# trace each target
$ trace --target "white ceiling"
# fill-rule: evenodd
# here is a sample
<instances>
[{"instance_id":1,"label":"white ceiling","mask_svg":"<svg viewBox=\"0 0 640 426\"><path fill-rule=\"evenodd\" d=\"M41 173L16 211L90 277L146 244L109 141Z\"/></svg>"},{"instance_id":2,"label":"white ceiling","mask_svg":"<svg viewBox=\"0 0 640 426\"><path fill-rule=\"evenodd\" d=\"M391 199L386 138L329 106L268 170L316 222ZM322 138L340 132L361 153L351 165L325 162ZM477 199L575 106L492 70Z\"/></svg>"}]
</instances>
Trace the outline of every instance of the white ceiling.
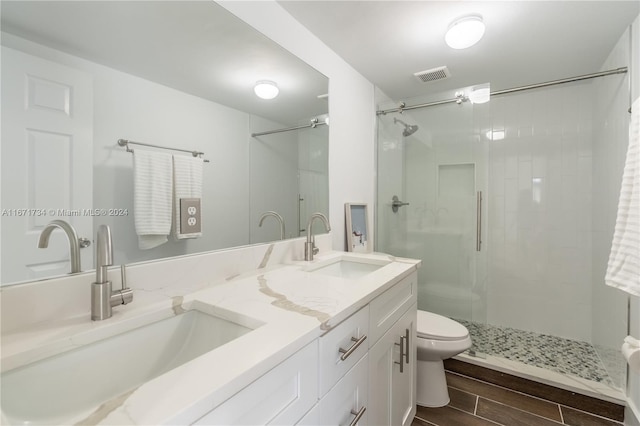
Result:
<instances>
[{"instance_id":1,"label":"white ceiling","mask_svg":"<svg viewBox=\"0 0 640 426\"><path fill-rule=\"evenodd\" d=\"M326 77L212 1L13 1L1 0L1 31L101 64L237 109L291 125L327 112L327 101L317 97L328 92L328 81ZM270 101L258 99L253 92L255 81L264 79L276 81L280 88L280 96Z\"/></svg>"},{"instance_id":2,"label":"white ceiling","mask_svg":"<svg viewBox=\"0 0 640 426\"><path fill-rule=\"evenodd\" d=\"M490 81L492 91L597 72L615 44L629 24L638 16L640 2L634 1L337 1L286 1L279 1L280 5L368 79L394 100L407 99L416 96L445 91ZM477 45L463 50L450 49L444 42L444 35L450 23L458 17L471 13L481 13L486 25L485 35ZM452 73L451 78L427 83L418 82L413 73L446 65Z\"/></svg>"}]
</instances>

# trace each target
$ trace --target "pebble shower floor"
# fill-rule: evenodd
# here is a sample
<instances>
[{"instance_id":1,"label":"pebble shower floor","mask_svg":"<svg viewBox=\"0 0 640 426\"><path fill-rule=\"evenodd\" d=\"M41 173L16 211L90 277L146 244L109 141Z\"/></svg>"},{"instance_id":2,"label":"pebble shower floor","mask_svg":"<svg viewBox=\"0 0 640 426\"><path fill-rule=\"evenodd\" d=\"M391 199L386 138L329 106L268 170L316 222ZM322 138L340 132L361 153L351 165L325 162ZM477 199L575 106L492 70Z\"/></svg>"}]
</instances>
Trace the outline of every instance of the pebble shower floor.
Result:
<instances>
[{"instance_id":1,"label":"pebble shower floor","mask_svg":"<svg viewBox=\"0 0 640 426\"><path fill-rule=\"evenodd\" d=\"M604 383L610 386L621 387L621 383L610 376L594 346L588 343L506 327L487 325L469 321L456 319L468 329L473 343L470 351L473 351L503 358L542 368L563 374L571 375L595 382ZM607 355L609 368L614 370L612 374L620 378L624 369L624 362L618 352L601 348L601 353L611 353Z\"/></svg>"}]
</instances>

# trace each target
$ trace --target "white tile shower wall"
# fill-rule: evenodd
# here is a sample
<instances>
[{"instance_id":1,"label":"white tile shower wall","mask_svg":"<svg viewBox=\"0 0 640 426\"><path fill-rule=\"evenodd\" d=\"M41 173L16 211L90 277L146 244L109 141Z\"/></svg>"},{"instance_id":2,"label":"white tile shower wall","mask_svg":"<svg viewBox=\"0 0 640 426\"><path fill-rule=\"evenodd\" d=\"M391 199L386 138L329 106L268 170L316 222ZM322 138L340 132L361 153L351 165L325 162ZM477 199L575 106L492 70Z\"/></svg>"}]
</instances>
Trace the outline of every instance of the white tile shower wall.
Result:
<instances>
[{"instance_id":1,"label":"white tile shower wall","mask_svg":"<svg viewBox=\"0 0 640 426\"><path fill-rule=\"evenodd\" d=\"M483 173L479 168L481 164L475 161L477 142L474 132L474 111L470 104L461 105L450 104L436 108L414 111L414 119L420 126L419 131L407 138L403 138L404 148L406 200L412 202L407 212L407 242L414 254L423 260L424 266L419 273L419 308L440 314L468 320L478 319L473 309L483 306L478 301L472 272L476 270L475 233L475 190L484 188L479 178Z\"/></svg>"},{"instance_id":2,"label":"white tile shower wall","mask_svg":"<svg viewBox=\"0 0 640 426\"><path fill-rule=\"evenodd\" d=\"M598 160L593 162L593 209L592 292L593 296L592 317L592 341L612 378L619 387L624 387L625 373L624 364L619 352L620 345L627 332L627 298L625 293L603 285L614 229L622 176L628 143L628 131L629 115L627 111L629 100L629 82L630 74L611 76L594 81L594 135L593 158ZM606 70L629 65L629 32L625 31L600 69Z\"/></svg>"},{"instance_id":3,"label":"white tile shower wall","mask_svg":"<svg viewBox=\"0 0 640 426\"><path fill-rule=\"evenodd\" d=\"M489 253L488 320L490 324L501 325L590 342L591 330L591 271L587 268L591 255L591 169L592 155L591 140L592 86L588 83L573 84L496 97L491 102L491 131L505 131L505 139L489 141L489 216L488 235ZM482 138L487 129L477 128Z\"/></svg>"},{"instance_id":4,"label":"white tile shower wall","mask_svg":"<svg viewBox=\"0 0 640 426\"><path fill-rule=\"evenodd\" d=\"M376 156L377 169L381 171L377 177L377 208L376 215L377 233L376 250L389 252L401 256L410 256L405 249L406 231L405 221L407 217L407 209L400 209L396 212L392 212L391 203L392 198L395 194L402 200L406 199L403 171L404 167L404 142L402 136L402 126L393 123L393 119L381 117L378 124L377 143L378 152ZM376 96L378 105L386 105L392 101L385 94L378 90Z\"/></svg>"}]
</instances>

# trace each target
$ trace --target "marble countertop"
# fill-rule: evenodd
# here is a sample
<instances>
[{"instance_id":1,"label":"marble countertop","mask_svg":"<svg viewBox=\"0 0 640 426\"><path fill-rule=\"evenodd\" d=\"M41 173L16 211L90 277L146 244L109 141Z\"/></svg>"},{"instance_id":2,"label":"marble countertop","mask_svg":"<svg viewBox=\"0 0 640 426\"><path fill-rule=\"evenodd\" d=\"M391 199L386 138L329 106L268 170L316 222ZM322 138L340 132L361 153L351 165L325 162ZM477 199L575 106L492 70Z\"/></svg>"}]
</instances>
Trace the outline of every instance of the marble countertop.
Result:
<instances>
[{"instance_id":1,"label":"marble countertop","mask_svg":"<svg viewBox=\"0 0 640 426\"><path fill-rule=\"evenodd\" d=\"M221 310L230 318L261 326L232 341L104 403L66 419L54 419L58 423L107 424L187 424L193 422L367 304L376 297L418 268L420 261L396 258L387 255L329 252L310 262L298 261L261 268L220 281L204 283L199 290L182 296L164 297L161 292L134 291L134 303L114 309L113 318L93 323L85 316L34 325L2 335L2 368L3 372L181 313L196 306L209 305ZM350 279L311 272L342 258L353 258L388 264L357 279Z\"/></svg>"}]
</instances>

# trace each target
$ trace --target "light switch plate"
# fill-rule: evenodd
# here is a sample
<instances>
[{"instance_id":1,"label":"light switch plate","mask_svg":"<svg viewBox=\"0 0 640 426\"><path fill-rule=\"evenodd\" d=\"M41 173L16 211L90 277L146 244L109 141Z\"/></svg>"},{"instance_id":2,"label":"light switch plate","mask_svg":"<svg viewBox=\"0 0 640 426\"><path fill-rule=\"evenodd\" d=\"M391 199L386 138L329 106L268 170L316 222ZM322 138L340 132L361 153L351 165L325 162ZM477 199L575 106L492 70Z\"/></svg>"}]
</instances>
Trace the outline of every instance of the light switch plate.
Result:
<instances>
[{"instance_id":1,"label":"light switch plate","mask_svg":"<svg viewBox=\"0 0 640 426\"><path fill-rule=\"evenodd\" d=\"M201 198L180 198L180 234L189 234L201 232Z\"/></svg>"}]
</instances>

